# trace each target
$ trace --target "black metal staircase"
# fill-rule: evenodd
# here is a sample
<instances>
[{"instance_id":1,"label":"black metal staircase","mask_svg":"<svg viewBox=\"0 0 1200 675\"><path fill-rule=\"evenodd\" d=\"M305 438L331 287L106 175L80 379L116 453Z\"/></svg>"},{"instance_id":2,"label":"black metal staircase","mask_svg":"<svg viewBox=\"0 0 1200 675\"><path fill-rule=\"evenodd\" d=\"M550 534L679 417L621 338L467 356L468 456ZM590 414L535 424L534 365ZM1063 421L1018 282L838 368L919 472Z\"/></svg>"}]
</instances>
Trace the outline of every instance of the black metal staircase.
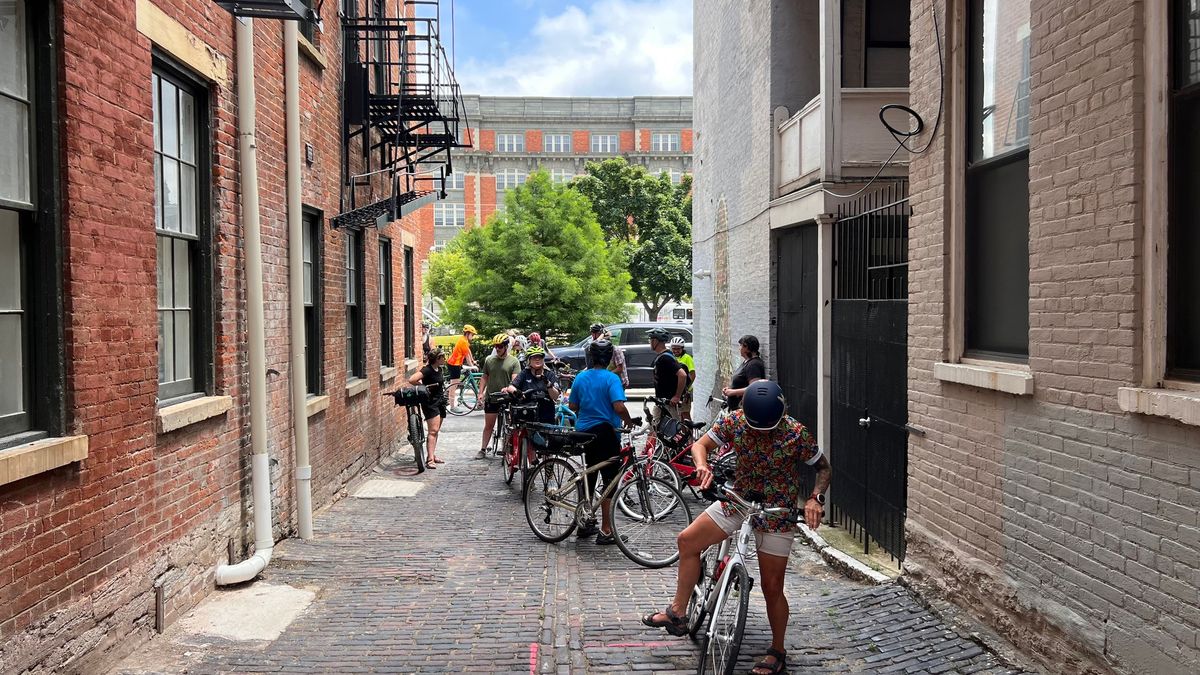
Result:
<instances>
[{"instance_id":1,"label":"black metal staircase","mask_svg":"<svg viewBox=\"0 0 1200 675\"><path fill-rule=\"evenodd\" d=\"M387 8L398 4L369 0L367 17L344 17L343 28L345 55L345 99L342 140L348 168L352 155L361 158L353 170L345 170L345 183L348 190L348 210L333 219L333 227L379 225L407 214L436 197L444 197L446 180L452 171L452 149L470 145L460 141L465 137L464 103L440 34L440 2L436 0L404 0L399 4L405 16L389 17ZM359 188L371 185L375 176L388 175L393 194L365 205L356 204Z\"/></svg>"}]
</instances>

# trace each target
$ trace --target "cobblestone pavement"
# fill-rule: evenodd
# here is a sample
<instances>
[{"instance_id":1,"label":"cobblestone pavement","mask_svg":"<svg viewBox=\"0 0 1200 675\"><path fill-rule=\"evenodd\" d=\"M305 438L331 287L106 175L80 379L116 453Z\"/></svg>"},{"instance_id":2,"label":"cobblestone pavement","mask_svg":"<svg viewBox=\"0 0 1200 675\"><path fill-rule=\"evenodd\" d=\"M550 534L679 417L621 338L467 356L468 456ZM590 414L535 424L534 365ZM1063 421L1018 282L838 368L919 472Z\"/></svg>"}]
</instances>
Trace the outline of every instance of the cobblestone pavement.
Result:
<instances>
[{"instance_id":1,"label":"cobblestone pavement","mask_svg":"<svg viewBox=\"0 0 1200 675\"><path fill-rule=\"evenodd\" d=\"M648 570L636 567L616 549L572 538L557 545L544 545L528 530L517 488L503 485L497 460L472 461L481 428L481 415L448 419L441 454L449 463L414 478L407 447L378 474L419 480L426 485L416 496L387 499L346 498L317 516L313 541L288 540L277 547L264 581L318 589L316 600L273 642L247 643L165 634L116 669L117 673L375 673L500 672L507 673L694 672L699 652L691 642L641 625L640 614L665 605L674 586L674 569ZM863 586L832 572L809 548L797 543L786 588L792 609L788 648L792 672L1011 673L975 641L954 633L899 586ZM760 593L754 590L743 649L743 673L768 645L768 627Z\"/></svg>"}]
</instances>

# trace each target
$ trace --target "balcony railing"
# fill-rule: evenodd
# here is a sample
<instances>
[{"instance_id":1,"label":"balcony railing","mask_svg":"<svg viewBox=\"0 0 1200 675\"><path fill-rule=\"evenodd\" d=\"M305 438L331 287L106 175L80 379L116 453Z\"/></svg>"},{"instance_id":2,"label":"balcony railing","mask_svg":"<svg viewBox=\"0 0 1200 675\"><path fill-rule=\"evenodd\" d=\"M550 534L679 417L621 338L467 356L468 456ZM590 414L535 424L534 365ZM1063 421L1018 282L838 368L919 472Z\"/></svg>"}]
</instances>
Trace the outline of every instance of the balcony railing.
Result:
<instances>
[{"instance_id":1,"label":"balcony railing","mask_svg":"<svg viewBox=\"0 0 1200 675\"><path fill-rule=\"evenodd\" d=\"M775 180L776 196L781 196L818 182L871 177L896 149L896 142L880 122L879 111L883 106L894 103L908 104L907 88L840 89L840 119L834 119L832 133L826 133L825 122L827 110L821 96L815 97L799 111L779 124L777 128L778 157ZM907 163L907 154L902 150L891 160L901 174Z\"/></svg>"}]
</instances>

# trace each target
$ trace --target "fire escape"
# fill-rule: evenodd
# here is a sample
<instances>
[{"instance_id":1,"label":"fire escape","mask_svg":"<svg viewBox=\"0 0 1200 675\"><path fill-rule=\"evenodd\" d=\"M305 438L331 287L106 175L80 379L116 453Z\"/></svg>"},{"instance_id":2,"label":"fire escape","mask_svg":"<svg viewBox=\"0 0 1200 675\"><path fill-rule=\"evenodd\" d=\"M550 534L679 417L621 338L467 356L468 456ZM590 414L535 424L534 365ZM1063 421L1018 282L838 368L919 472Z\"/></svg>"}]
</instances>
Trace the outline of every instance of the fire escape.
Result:
<instances>
[{"instance_id":1,"label":"fire escape","mask_svg":"<svg viewBox=\"0 0 1200 675\"><path fill-rule=\"evenodd\" d=\"M346 166L347 210L333 219L333 228L380 226L408 214L436 199L445 197L446 180L452 172L451 150L465 145L464 103L440 35L440 4L438 0L404 0L397 2L369 0L367 16L344 18L343 31L345 54L345 98L342 138ZM367 204L358 198L360 189L379 186L384 176L390 184L387 197ZM403 17L388 16L388 6L401 5Z\"/></svg>"}]
</instances>

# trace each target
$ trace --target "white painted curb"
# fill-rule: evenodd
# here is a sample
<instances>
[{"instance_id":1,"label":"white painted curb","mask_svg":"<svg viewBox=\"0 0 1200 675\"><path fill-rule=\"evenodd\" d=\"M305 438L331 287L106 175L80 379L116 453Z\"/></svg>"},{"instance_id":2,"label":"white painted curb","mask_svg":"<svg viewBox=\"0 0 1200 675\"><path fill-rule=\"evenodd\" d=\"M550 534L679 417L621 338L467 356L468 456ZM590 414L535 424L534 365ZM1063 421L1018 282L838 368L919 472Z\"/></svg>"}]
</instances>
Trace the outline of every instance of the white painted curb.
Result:
<instances>
[{"instance_id":1,"label":"white painted curb","mask_svg":"<svg viewBox=\"0 0 1200 675\"><path fill-rule=\"evenodd\" d=\"M809 543L828 564L852 579L869 582L878 585L891 583L893 579L871 568L840 550L830 545L818 534L804 524L800 524L799 529L801 533Z\"/></svg>"}]
</instances>

